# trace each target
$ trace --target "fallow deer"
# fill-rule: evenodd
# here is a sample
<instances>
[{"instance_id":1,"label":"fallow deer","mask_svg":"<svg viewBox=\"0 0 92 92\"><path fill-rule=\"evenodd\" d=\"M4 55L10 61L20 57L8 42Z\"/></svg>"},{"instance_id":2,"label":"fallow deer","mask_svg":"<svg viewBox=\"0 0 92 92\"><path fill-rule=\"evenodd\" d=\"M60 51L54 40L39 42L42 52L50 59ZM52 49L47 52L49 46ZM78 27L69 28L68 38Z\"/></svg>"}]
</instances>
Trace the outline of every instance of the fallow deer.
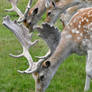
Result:
<instances>
[{"instance_id":1,"label":"fallow deer","mask_svg":"<svg viewBox=\"0 0 92 92\"><path fill-rule=\"evenodd\" d=\"M84 55L84 53L87 57L86 68L86 79L85 86L84 90L87 91L90 87L90 81L92 77L92 63L91 59L92 55L92 8L82 8L84 9L80 9L71 19L70 22L66 25L61 34L61 36L58 32L58 29L53 26L51 26L48 24L43 24L42 27L36 27L36 29L40 32L40 36L48 43L49 43L51 48L54 48L52 49L53 53L49 57L48 59L47 57L45 61L43 60L36 63L34 63L32 62L30 70L22 72L20 73L32 73L34 78L36 82L36 92L45 92L46 89L49 85L51 80L55 74L57 70L60 65L67 57L73 53L77 53L79 55ZM18 30L28 30L16 23L11 21L8 17L6 17L3 22L3 24L14 32L16 36L18 36L19 41L25 44L22 39L20 41L20 37L24 36L23 35L22 33L21 36L18 32L20 31ZM31 63L30 55L25 52L26 57ZM47 35L46 33L51 34L51 35ZM16 33L16 29L18 29L17 31ZM54 33L54 37L52 34ZM27 40L26 38L25 42ZM23 44L22 46L24 47ZM55 39L56 37L56 41ZM28 51L27 49L26 51ZM46 31L43 31L44 30Z\"/></svg>"},{"instance_id":2,"label":"fallow deer","mask_svg":"<svg viewBox=\"0 0 92 92\"><path fill-rule=\"evenodd\" d=\"M77 11L78 10L81 8L91 7L92 5L92 0L80 0L80 4L69 8L63 13L62 13L60 8L65 5L65 4L70 2L74 2L76 0L61 0L57 2L56 3L56 7L52 7L52 6L48 9L47 13L46 22L51 23L49 24L54 24L58 18L59 16L60 18L60 19L63 25L64 28L65 26L69 21L71 18Z\"/></svg>"},{"instance_id":3,"label":"fallow deer","mask_svg":"<svg viewBox=\"0 0 92 92\"><path fill-rule=\"evenodd\" d=\"M16 3L15 1L17 0L10 0L10 2L12 5L14 11L17 12L20 17L18 20L19 22L23 21L24 25L30 29L31 32L33 30L33 26L36 25L41 18L45 11L47 10L47 12L50 7L51 6L52 7L56 7L54 6L56 5L52 4L53 3L47 0L38 0L36 4L30 9L31 3L32 5L32 0L29 0L29 2L27 6L27 8L24 14L17 8ZM62 8L61 6L62 11L60 12L63 12L70 7L77 5L76 2L80 2L75 0L74 1L72 0L67 0L63 1L61 0L63 2L61 2ZM59 1L61 1L59 0L55 0L55 2L59 2L60 3ZM6 10L9 11L11 10Z\"/></svg>"},{"instance_id":4,"label":"fallow deer","mask_svg":"<svg viewBox=\"0 0 92 92\"><path fill-rule=\"evenodd\" d=\"M45 6L45 2L48 2L46 0L38 0L35 5L31 8L32 0L29 0L29 2L27 8L24 14L21 12L19 8L17 8L17 0L9 0L13 8L12 9L7 9L4 11L11 12L11 11L14 11L17 12L17 13L21 17L18 19L18 22L22 22L22 20L25 26L28 27L30 30L33 30L33 27L34 25L37 24L38 21L41 19L41 16L44 14L45 11L46 11L46 6ZM30 8L31 8L31 9Z\"/></svg>"}]
</instances>

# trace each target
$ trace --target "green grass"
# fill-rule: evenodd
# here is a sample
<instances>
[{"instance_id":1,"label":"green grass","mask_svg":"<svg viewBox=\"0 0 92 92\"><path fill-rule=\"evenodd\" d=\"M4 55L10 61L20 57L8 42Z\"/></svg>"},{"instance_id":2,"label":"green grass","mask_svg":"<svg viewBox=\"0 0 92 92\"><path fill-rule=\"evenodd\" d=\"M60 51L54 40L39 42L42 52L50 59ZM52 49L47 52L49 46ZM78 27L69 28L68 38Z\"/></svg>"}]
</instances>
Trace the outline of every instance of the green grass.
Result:
<instances>
[{"instance_id":1,"label":"green grass","mask_svg":"<svg viewBox=\"0 0 92 92\"><path fill-rule=\"evenodd\" d=\"M22 51L21 47L15 36L6 28L2 25L2 21L4 16L9 15L10 15L12 19L16 19L18 18L16 14L17 13L8 13L4 12L4 9L9 8L11 7L7 0L1 0L0 3L0 92L34 92L35 88L34 80L33 79L31 73L30 75L24 74L20 74L16 71L19 69L23 70L27 68L28 66L28 64L25 58L23 58L15 59L9 56L9 52L10 54L11 52L15 54L21 53ZM85 56L81 56L81 57L76 55L72 55L67 59L65 61L59 68L57 72L51 82L51 83L46 92L83 92L85 81L85 60L86 60ZM33 40L38 39L36 38L40 39L40 42L35 46L30 49L30 52L32 56L34 61L36 61L38 60L34 57L44 55L47 51L48 49L44 42L44 41L37 37L36 32L33 37ZM24 11L28 0L19 0L18 7L23 11ZM62 27L59 21L55 24L61 29ZM43 21L45 18L45 14L42 19ZM91 89L89 92L92 92L92 86ZM35 0L34 0L33 4L37 1Z\"/></svg>"}]
</instances>

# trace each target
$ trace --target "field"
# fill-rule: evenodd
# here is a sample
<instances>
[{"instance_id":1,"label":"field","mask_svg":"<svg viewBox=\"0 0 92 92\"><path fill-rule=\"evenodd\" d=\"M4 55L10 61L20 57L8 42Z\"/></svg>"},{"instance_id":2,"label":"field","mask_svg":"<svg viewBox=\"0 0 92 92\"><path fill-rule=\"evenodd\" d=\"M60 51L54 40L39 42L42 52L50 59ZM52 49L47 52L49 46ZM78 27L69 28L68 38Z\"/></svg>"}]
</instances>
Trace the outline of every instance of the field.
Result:
<instances>
[{"instance_id":1,"label":"field","mask_svg":"<svg viewBox=\"0 0 92 92\"><path fill-rule=\"evenodd\" d=\"M10 3L6 0L1 0L0 3L0 92L34 92L35 88L35 84L31 74L20 74L16 71L19 70L23 70L27 68L28 66L28 64L25 58L22 58L16 59L9 56L9 53L17 54L22 52L21 46L20 45L15 36L6 28L2 25L3 17L7 16L5 15L10 15L10 16L13 20L18 18L18 17L15 12L9 13L5 12L4 9L9 8L11 7ZM61 64L53 79L52 80L50 85L46 91L47 92L83 92L84 88L85 80L85 71L86 57L84 56L78 56L74 54L72 56L68 57L62 65ZM32 56L34 61L36 61L38 60L34 57L37 56L41 56L45 54L48 50L47 46L46 45L43 40L36 36L37 32L35 32L33 36L33 40L38 39L40 39L40 42L36 45L30 49L30 52ZM25 9L28 0L19 0L18 5L18 6L22 11L22 13ZM62 27L60 22L59 20L56 24L59 28L60 29L62 29ZM41 23L45 18L45 14L40 22ZM33 2L33 6L35 4L36 0L34 0ZM89 92L92 92L92 86L90 91L89 89Z\"/></svg>"}]
</instances>

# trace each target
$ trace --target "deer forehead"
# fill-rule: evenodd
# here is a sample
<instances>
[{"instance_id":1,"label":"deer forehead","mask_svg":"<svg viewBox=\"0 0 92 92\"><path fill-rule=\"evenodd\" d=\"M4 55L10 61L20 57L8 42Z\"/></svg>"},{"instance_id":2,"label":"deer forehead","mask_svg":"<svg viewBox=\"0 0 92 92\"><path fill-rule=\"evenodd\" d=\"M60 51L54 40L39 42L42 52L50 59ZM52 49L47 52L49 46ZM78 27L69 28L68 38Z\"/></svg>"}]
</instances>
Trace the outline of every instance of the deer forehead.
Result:
<instances>
[{"instance_id":1,"label":"deer forehead","mask_svg":"<svg viewBox=\"0 0 92 92\"><path fill-rule=\"evenodd\" d=\"M34 8L31 8L28 14L31 15L33 12Z\"/></svg>"},{"instance_id":2,"label":"deer forehead","mask_svg":"<svg viewBox=\"0 0 92 92\"><path fill-rule=\"evenodd\" d=\"M30 9L29 14L30 16L32 14L34 9L37 8L39 8L39 13L40 13L44 10L45 6L45 0L38 0L36 4L33 8Z\"/></svg>"},{"instance_id":3,"label":"deer forehead","mask_svg":"<svg viewBox=\"0 0 92 92\"><path fill-rule=\"evenodd\" d=\"M68 27L70 31L70 33L75 40L80 42L81 41L84 39L89 39L91 34L89 33L92 32L92 8L87 8L85 9L81 9L73 16L68 25Z\"/></svg>"}]
</instances>

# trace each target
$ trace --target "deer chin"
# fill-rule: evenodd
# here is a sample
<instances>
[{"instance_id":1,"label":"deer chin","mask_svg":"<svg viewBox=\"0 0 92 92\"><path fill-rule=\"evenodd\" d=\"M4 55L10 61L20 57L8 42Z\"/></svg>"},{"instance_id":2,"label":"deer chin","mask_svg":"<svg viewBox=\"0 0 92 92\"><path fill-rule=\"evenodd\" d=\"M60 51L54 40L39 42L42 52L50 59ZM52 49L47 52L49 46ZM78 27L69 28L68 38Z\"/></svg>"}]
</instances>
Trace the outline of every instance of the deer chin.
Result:
<instances>
[{"instance_id":1,"label":"deer chin","mask_svg":"<svg viewBox=\"0 0 92 92\"><path fill-rule=\"evenodd\" d=\"M45 92L46 88L48 88L49 85L52 78L52 71L51 73L50 69L44 69L42 70L38 73L34 73L33 75L35 82L35 89L36 91L34 92Z\"/></svg>"}]
</instances>

